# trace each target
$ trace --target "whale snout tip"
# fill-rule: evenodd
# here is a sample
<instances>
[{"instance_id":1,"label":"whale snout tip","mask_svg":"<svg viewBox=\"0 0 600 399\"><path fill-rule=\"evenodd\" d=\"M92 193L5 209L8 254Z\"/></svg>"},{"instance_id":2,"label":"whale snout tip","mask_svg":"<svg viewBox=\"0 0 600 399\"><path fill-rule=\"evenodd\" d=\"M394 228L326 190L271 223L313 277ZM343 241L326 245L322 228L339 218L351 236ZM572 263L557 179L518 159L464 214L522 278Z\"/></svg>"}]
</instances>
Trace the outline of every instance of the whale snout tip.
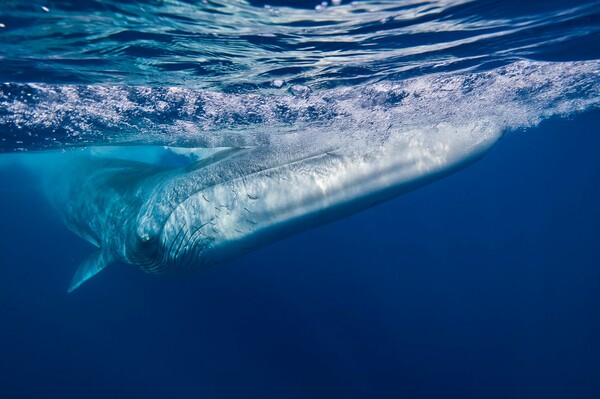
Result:
<instances>
[{"instance_id":1,"label":"whale snout tip","mask_svg":"<svg viewBox=\"0 0 600 399\"><path fill-rule=\"evenodd\" d=\"M148 251L153 252L158 242L159 238L159 234L156 229L148 228L150 226L138 226L135 232L134 247L137 248L136 251L142 251L148 255Z\"/></svg>"}]
</instances>

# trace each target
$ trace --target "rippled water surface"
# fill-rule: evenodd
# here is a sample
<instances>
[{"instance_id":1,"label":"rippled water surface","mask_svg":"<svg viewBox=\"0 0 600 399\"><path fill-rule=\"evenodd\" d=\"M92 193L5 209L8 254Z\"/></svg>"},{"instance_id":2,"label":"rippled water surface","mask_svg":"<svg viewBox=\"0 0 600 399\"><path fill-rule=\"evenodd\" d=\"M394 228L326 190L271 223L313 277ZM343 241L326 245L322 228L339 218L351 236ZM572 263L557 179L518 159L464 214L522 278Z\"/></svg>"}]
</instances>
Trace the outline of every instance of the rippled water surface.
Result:
<instances>
[{"instance_id":1,"label":"rippled water surface","mask_svg":"<svg viewBox=\"0 0 600 399\"><path fill-rule=\"evenodd\" d=\"M0 8L2 59L0 78L4 81L90 84L181 85L234 92L263 91L279 80L292 84L306 84L316 89L398 79L432 73L473 69L485 70L523 58L548 61L596 59L600 25L598 3L591 1L552 1L538 2L443 0L433 1L353 1L316 10L313 2L207 1L72 1L28 2L6 0Z\"/></svg>"}]
</instances>

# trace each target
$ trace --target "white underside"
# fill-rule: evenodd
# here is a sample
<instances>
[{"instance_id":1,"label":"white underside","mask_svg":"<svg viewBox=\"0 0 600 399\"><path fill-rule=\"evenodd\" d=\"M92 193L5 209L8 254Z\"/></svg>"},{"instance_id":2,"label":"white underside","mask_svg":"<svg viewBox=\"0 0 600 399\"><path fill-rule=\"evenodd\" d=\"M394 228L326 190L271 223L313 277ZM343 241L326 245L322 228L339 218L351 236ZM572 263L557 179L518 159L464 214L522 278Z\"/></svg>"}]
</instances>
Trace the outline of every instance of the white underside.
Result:
<instances>
[{"instance_id":1,"label":"white underside","mask_svg":"<svg viewBox=\"0 0 600 399\"><path fill-rule=\"evenodd\" d=\"M165 248L173 248L165 260L177 267L184 264L189 268L204 267L233 258L253 248L286 236L348 215L417 187L446 174L480 156L502 136L502 129L481 121L464 126L439 125L427 132L416 130L389 132L386 138L366 133L349 138L343 147L320 153L285 164L208 187L192 195L176 207L168 219L162 232L161 241ZM195 251L202 251L193 262L181 262L181 258L189 257Z\"/></svg>"}]
</instances>

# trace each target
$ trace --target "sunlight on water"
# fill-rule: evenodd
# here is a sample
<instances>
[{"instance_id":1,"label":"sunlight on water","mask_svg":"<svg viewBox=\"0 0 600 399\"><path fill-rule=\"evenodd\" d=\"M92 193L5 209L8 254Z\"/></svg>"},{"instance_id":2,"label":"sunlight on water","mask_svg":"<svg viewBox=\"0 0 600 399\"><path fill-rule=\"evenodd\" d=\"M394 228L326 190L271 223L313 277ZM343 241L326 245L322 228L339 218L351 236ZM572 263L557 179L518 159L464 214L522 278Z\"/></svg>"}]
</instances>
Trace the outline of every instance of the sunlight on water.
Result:
<instances>
[{"instance_id":1,"label":"sunlight on water","mask_svg":"<svg viewBox=\"0 0 600 399\"><path fill-rule=\"evenodd\" d=\"M544 2L535 7L512 7L515 2L452 0L359 1L347 2L316 12L314 8L318 3L305 2L306 9L286 7L290 2L273 3L254 1L208 1L204 2L156 1L127 2L99 0L77 2L57 1L46 11L38 5L15 0L6 0L0 8L2 62L0 66L0 76L5 82L120 83L140 85L180 85L237 92L254 91L267 88L277 81L288 84L308 84L314 89L393 79L426 74L475 68L487 69L525 57L540 60L555 60L563 48L568 49L570 60L589 59L595 50L585 43L599 34L598 5L590 1Z\"/></svg>"}]
</instances>

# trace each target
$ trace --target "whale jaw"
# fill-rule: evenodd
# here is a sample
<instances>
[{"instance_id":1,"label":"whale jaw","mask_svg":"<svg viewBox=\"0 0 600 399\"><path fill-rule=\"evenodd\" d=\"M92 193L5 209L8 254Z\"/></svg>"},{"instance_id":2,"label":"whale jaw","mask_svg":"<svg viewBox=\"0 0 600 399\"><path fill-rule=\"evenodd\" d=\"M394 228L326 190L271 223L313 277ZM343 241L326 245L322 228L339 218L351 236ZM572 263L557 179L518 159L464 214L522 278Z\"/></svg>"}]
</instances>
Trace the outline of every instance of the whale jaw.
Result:
<instances>
[{"instance_id":1,"label":"whale jaw","mask_svg":"<svg viewBox=\"0 0 600 399\"><path fill-rule=\"evenodd\" d=\"M294 234L350 215L436 180L480 159L502 137L502 130L493 126L475 124L468 127L466 135L458 135L455 128L441 129L427 141L409 139L403 136L390 139L380 147L374 146L368 151L357 151L357 147L349 147L295 158L293 162L240 175L203 188L195 192L178 204L166 220L160 236L162 259L150 267L143 267L144 271L156 274L184 274L234 259L254 249ZM252 157L252 150L244 154ZM235 163L221 165L228 168Z\"/></svg>"}]
</instances>

